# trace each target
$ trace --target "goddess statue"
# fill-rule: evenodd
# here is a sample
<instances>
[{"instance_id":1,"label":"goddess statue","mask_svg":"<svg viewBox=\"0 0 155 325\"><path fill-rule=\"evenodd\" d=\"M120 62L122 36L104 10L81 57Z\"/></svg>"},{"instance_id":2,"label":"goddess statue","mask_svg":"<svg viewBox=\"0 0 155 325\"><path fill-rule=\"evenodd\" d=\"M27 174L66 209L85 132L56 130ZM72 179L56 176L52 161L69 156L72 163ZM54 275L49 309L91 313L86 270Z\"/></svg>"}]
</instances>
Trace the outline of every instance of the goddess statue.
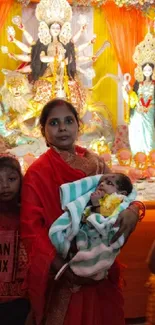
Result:
<instances>
[{"instance_id":1,"label":"goddess statue","mask_svg":"<svg viewBox=\"0 0 155 325\"><path fill-rule=\"evenodd\" d=\"M71 26L72 10L67 0L40 0L36 7L36 17L39 22L38 33L38 40L35 42L30 34L28 33L19 16L13 17L12 21L22 32L28 44L25 44L16 39L15 30L12 25L7 28L8 37L8 41L15 43L17 47L21 49L23 53L19 54L10 53L7 47L1 47L2 52L8 55L12 59L24 62L19 66L17 71L19 79L24 77L30 85L28 94L26 89L22 88L24 95L23 99L27 99L27 108L25 102L21 105L23 110L8 105L6 93L10 92L10 87L6 87L7 81L2 88L2 102L8 107L10 120L5 125L8 133L17 127L26 137L30 137L34 136L39 137L40 134L37 128L39 116L43 106L50 100L55 97L64 98L71 102L77 109L82 118L90 105L87 102L87 92L80 80L79 75L83 74L86 78L91 79L95 76L94 71L88 64L88 68L83 67L84 64L94 62L97 58L110 44L107 40L95 55L90 57L80 54L83 50L95 42L96 37L95 34L91 40L83 44L77 46L77 42L87 27L87 21L85 16L80 15L78 23L81 26L76 34L72 36ZM94 118L96 121L96 128L101 130L103 123L104 117L98 118L98 111ZM17 95L14 100L10 99L11 104L17 102ZM29 121L33 121L33 127L28 127ZM102 136L104 135L101 131L95 134ZM94 129L94 125L91 125L90 132Z\"/></svg>"},{"instance_id":2,"label":"goddess statue","mask_svg":"<svg viewBox=\"0 0 155 325\"><path fill-rule=\"evenodd\" d=\"M32 37L25 29L19 16L13 17L13 22L18 28L22 30L28 44L27 45L19 41L15 38L15 29L11 26L8 27L8 42L14 42L25 54L16 55L8 52L6 48L2 48L3 52L7 53L10 58L23 61L25 64L18 68L18 72L30 74L30 80L33 82L34 104L38 103L43 105L51 99L55 97L65 98L73 103L80 113L85 103L86 97L85 90L78 79L77 72L81 73L90 79L95 75L92 68L85 69L81 68L84 63L92 62L96 60L95 56L90 57L86 56L81 56L80 52L95 42L95 36L88 42L76 47L76 43L87 26L86 19L81 15L80 28L76 35L72 36L71 26L72 10L67 0L41 0L36 7L36 17L39 22L38 35L38 41L35 43Z\"/></svg>"},{"instance_id":3,"label":"goddess statue","mask_svg":"<svg viewBox=\"0 0 155 325\"><path fill-rule=\"evenodd\" d=\"M135 77L136 81L132 89L130 85L131 76L129 74L125 74L124 78L123 87L123 95L125 100L128 105L125 118L126 122L129 123L129 141L132 153L135 155L138 152L143 152L147 154L155 148L155 39L149 31L141 43L136 46L135 52L133 56L133 59L137 66L135 69Z\"/></svg>"}]
</instances>

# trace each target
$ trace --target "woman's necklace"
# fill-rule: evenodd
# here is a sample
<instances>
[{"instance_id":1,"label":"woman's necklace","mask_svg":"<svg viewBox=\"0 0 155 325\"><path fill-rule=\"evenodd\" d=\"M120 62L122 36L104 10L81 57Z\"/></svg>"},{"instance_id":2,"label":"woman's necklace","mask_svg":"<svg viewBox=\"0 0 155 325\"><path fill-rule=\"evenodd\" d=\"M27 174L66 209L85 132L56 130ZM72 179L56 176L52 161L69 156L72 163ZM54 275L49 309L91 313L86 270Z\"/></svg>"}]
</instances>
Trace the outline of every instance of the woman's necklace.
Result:
<instances>
[{"instance_id":1,"label":"woman's necklace","mask_svg":"<svg viewBox=\"0 0 155 325\"><path fill-rule=\"evenodd\" d=\"M61 150L54 146L51 147L58 153L65 162L70 163L74 161L76 157L77 154L75 148L74 146L70 151L66 150Z\"/></svg>"}]
</instances>

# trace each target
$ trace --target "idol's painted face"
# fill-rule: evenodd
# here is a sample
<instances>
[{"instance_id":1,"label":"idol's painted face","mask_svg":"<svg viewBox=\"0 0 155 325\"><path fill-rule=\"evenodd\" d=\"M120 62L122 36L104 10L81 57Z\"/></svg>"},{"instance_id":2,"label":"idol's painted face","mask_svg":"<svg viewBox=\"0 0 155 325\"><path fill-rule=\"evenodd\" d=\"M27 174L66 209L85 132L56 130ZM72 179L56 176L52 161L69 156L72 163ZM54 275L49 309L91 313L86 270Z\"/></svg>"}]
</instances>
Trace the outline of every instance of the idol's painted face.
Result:
<instances>
[{"instance_id":1,"label":"idol's painted face","mask_svg":"<svg viewBox=\"0 0 155 325\"><path fill-rule=\"evenodd\" d=\"M58 37L60 33L61 29L61 26L57 23L53 23L50 28L50 32L53 37Z\"/></svg>"},{"instance_id":2,"label":"idol's painted face","mask_svg":"<svg viewBox=\"0 0 155 325\"><path fill-rule=\"evenodd\" d=\"M153 73L153 71L152 67L148 64L144 66L146 67L143 68L143 75L147 78L151 77Z\"/></svg>"},{"instance_id":3,"label":"idol's painted face","mask_svg":"<svg viewBox=\"0 0 155 325\"><path fill-rule=\"evenodd\" d=\"M13 200L18 194L20 189L20 176L18 172L10 167L5 167L1 169L0 170L0 202L9 201Z\"/></svg>"},{"instance_id":4,"label":"idol's painted face","mask_svg":"<svg viewBox=\"0 0 155 325\"><path fill-rule=\"evenodd\" d=\"M45 130L44 131L46 140L49 145L50 146L54 146L61 150L69 150L73 147L78 135L78 124L76 119L74 115L71 111L66 105L61 105L63 106L57 107L52 109L48 116L45 126Z\"/></svg>"}]
</instances>

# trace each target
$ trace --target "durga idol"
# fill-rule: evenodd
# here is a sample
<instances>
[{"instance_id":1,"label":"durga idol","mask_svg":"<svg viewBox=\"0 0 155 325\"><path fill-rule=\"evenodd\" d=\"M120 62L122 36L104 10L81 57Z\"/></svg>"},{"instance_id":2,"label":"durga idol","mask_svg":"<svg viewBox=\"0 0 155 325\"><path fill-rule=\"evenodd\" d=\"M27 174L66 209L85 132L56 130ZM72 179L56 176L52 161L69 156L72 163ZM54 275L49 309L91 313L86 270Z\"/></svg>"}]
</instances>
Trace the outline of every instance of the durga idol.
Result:
<instances>
[{"instance_id":1,"label":"durga idol","mask_svg":"<svg viewBox=\"0 0 155 325\"><path fill-rule=\"evenodd\" d=\"M37 102L38 103L43 105L53 98L58 97L64 98L73 103L80 113L85 103L86 98L85 89L81 84L77 75L78 72L83 74L90 79L95 75L92 68L83 69L82 65L89 62L93 62L96 58L94 56L90 57L81 55L80 54L86 47L91 45L95 40L95 35L90 41L76 47L76 43L87 26L86 19L81 17L80 28L76 35L72 36L71 26L72 10L70 4L65 0L41 0L36 7L36 17L39 22L38 33L38 41L35 43L32 37L25 29L19 16L13 17L13 23L22 30L28 44L27 45L19 41L15 38L15 29L11 26L8 27L8 40L15 43L23 52L25 54L20 54L6 53L11 57L25 62L18 71L20 72L29 74L33 84L34 102L34 110Z\"/></svg>"}]
</instances>

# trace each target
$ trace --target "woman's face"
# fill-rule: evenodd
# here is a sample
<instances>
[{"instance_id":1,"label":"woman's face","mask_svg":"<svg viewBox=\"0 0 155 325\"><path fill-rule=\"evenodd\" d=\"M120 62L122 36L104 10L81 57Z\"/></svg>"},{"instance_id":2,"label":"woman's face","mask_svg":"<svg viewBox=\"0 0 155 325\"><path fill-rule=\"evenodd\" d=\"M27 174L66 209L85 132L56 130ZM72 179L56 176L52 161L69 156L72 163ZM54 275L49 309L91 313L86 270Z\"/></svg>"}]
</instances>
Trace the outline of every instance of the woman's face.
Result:
<instances>
[{"instance_id":1,"label":"woman's face","mask_svg":"<svg viewBox=\"0 0 155 325\"><path fill-rule=\"evenodd\" d=\"M45 137L49 145L52 145L62 150L68 150L72 149L73 146L78 134L78 125L76 119L74 115L66 105L61 105L63 106L57 107L52 109L48 116L45 126Z\"/></svg>"},{"instance_id":2,"label":"woman's face","mask_svg":"<svg viewBox=\"0 0 155 325\"><path fill-rule=\"evenodd\" d=\"M143 68L143 75L147 78L151 77L153 72L153 71L152 67L148 64Z\"/></svg>"},{"instance_id":3,"label":"woman's face","mask_svg":"<svg viewBox=\"0 0 155 325\"><path fill-rule=\"evenodd\" d=\"M53 23L50 28L50 32L53 37L58 37L60 33L61 28L59 24L57 23Z\"/></svg>"}]
</instances>

